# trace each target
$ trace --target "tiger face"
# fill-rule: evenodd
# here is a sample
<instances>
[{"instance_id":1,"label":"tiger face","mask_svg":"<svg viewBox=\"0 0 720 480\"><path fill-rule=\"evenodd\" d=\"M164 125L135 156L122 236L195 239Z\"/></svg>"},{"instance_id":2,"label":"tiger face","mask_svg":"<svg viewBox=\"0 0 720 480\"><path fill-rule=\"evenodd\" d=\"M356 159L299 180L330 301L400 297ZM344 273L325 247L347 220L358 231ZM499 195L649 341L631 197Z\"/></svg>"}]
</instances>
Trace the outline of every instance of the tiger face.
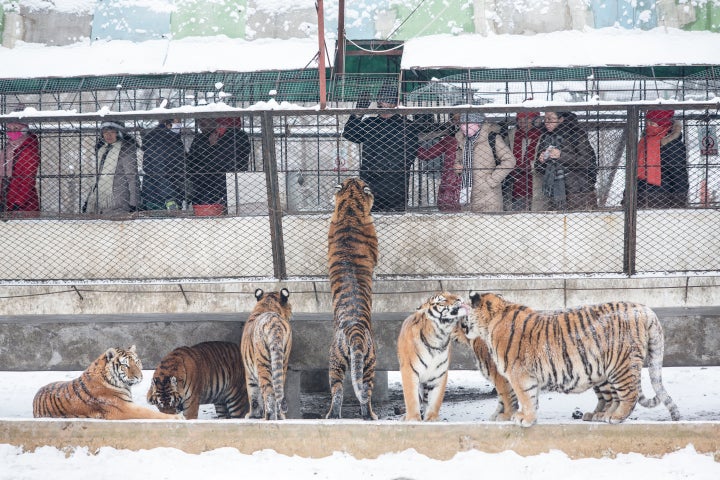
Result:
<instances>
[{"instance_id":1,"label":"tiger face","mask_svg":"<svg viewBox=\"0 0 720 480\"><path fill-rule=\"evenodd\" d=\"M356 177L346 179L342 184L336 186L336 191L334 195L335 212L333 216L333 221L337 221L340 212L354 211L354 216L360 217L369 216L374 202L374 196L369 186L362 180Z\"/></svg>"},{"instance_id":2,"label":"tiger face","mask_svg":"<svg viewBox=\"0 0 720 480\"><path fill-rule=\"evenodd\" d=\"M398 354L406 412L404 419L411 421L434 421L438 419L439 410L444 397L451 354L451 339L460 318L467 314L467 308L461 297L448 292L444 292L431 297L403 322L397 342ZM423 404L426 406L424 415L420 415Z\"/></svg>"},{"instance_id":3,"label":"tiger face","mask_svg":"<svg viewBox=\"0 0 720 480\"><path fill-rule=\"evenodd\" d=\"M184 411L184 400L185 396L183 392L179 389L177 376L172 375L154 376L153 380L147 396L148 403L157 406L158 410L164 413L180 413Z\"/></svg>"},{"instance_id":4,"label":"tiger face","mask_svg":"<svg viewBox=\"0 0 720 480\"><path fill-rule=\"evenodd\" d=\"M423 311L425 315L439 325L444 327L449 325L453 326L461 318L466 316L469 310L460 296L448 292L444 292L428 299L418 310Z\"/></svg>"},{"instance_id":5,"label":"tiger face","mask_svg":"<svg viewBox=\"0 0 720 480\"><path fill-rule=\"evenodd\" d=\"M109 383L113 384L119 387L129 387L137 384L141 382L143 378L142 369L142 363L137 354L135 344L128 349L116 348L109 348L105 353L106 365L104 366L105 376Z\"/></svg>"},{"instance_id":6,"label":"tiger face","mask_svg":"<svg viewBox=\"0 0 720 480\"><path fill-rule=\"evenodd\" d=\"M491 293L482 294L476 293L470 296L471 303L471 307L467 316L460 319L459 325L465 335L469 340L473 340L477 338L486 339L488 334L488 326L495 313L503 301L501 296Z\"/></svg>"}]
</instances>

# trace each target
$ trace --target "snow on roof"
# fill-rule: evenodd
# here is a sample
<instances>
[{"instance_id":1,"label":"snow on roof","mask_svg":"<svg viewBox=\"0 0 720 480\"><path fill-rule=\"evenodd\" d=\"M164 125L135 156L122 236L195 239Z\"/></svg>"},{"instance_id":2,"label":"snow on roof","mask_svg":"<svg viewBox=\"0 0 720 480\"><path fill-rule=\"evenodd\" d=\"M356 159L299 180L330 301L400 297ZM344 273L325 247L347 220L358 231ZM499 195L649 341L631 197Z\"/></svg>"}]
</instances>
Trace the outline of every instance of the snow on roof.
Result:
<instances>
[{"instance_id":1,"label":"snow on roof","mask_svg":"<svg viewBox=\"0 0 720 480\"><path fill-rule=\"evenodd\" d=\"M597 66L632 66L636 67L659 65L679 66L720 64L720 33L702 31L685 31L673 28L657 28L647 31L616 28L589 29L582 31L562 31L529 35L432 35L409 40L405 43L401 65L402 69L459 68L523 68Z\"/></svg>"}]
</instances>

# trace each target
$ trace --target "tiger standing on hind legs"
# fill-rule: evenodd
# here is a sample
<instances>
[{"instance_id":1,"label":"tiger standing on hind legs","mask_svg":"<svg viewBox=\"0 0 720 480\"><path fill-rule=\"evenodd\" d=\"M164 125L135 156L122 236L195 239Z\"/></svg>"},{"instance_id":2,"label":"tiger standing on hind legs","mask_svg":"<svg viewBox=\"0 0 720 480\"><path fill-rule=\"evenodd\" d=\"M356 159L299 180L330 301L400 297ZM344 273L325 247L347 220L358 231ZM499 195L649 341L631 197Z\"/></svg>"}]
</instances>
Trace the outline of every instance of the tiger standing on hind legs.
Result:
<instances>
[{"instance_id":1,"label":"tiger standing on hind legs","mask_svg":"<svg viewBox=\"0 0 720 480\"><path fill-rule=\"evenodd\" d=\"M331 394L331 406L326 418L340 419L343 400L343 381L349 368L354 392L359 402L362 419L376 420L377 416L373 411L371 401L375 375L376 355L371 320L372 298L372 277L378 258L378 245L375 227L371 213L374 197L369 187L360 178L348 178L338 187L334 196L335 206L331 219L328 237L328 269L334 316L334 333L329 356L329 378Z\"/></svg>"},{"instance_id":2,"label":"tiger standing on hind legs","mask_svg":"<svg viewBox=\"0 0 720 480\"><path fill-rule=\"evenodd\" d=\"M255 291L256 303L243 329L240 348L245 368L245 375L250 408L245 418L262 418L266 420L285 420L288 408L284 390L292 343L292 331L290 323L292 315L292 309L288 300L290 293L285 287L278 292L265 292L259 288Z\"/></svg>"},{"instance_id":3,"label":"tiger standing on hind legs","mask_svg":"<svg viewBox=\"0 0 720 480\"><path fill-rule=\"evenodd\" d=\"M460 318L466 316L468 309L459 296L448 292L443 292L430 297L411 315L406 318L402 324L397 343L397 352L399 363L406 411L404 421L437 421L446 388L451 357L451 342ZM421 418L421 404L427 408Z\"/></svg>"}]
</instances>

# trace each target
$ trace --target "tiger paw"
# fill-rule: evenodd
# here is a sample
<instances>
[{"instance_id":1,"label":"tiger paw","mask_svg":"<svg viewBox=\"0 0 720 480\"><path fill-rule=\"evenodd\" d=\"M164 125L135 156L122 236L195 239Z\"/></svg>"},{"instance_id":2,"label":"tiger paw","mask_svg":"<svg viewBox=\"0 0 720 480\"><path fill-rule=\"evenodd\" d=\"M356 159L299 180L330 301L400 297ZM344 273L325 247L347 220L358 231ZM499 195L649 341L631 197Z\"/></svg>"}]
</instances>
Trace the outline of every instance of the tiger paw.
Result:
<instances>
[{"instance_id":1,"label":"tiger paw","mask_svg":"<svg viewBox=\"0 0 720 480\"><path fill-rule=\"evenodd\" d=\"M517 412L513 415L512 420L518 425L524 427L530 427L536 423L536 419L534 415L527 414L519 412Z\"/></svg>"}]
</instances>

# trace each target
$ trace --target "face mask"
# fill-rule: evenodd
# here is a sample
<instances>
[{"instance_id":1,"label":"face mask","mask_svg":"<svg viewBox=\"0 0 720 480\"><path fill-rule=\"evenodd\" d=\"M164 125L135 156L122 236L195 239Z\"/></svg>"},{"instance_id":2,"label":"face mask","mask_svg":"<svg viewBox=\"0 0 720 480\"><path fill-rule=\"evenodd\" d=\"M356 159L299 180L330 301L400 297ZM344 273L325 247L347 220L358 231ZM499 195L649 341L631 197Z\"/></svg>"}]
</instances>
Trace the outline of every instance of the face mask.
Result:
<instances>
[{"instance_id":1,"label":"face mask","mask_svg":"<svg viewBox=\"0 0 720 480\"><path fill-rule=\"evenodd\" d=\"M182 128L182 124L180 123L173 123L171 127L171 129L173 132L180 133Z\"/></svg>"},{"instance_id":2,"label":"face mask","mask_svg":"<svg viewBox=\"0 0 720 480\"><path fill-rule=\"evenodd\" d=\"M460 125L460 129L464 132L467 137L473 137L480 129L480 125L476 124L469 124L465 123Z\"/></svg>"},{"instance_id":3,"label":"face mask","mask_svg":"<svg viewBox=\"0 0 720 480\"><path fill-rule=\"evenodd\" d=\"M5 133L7 134L6 135L9 140L14 141L20 139L24 134L24 132L20 131L9 131Z\"/></svg>"}]
</instances>

